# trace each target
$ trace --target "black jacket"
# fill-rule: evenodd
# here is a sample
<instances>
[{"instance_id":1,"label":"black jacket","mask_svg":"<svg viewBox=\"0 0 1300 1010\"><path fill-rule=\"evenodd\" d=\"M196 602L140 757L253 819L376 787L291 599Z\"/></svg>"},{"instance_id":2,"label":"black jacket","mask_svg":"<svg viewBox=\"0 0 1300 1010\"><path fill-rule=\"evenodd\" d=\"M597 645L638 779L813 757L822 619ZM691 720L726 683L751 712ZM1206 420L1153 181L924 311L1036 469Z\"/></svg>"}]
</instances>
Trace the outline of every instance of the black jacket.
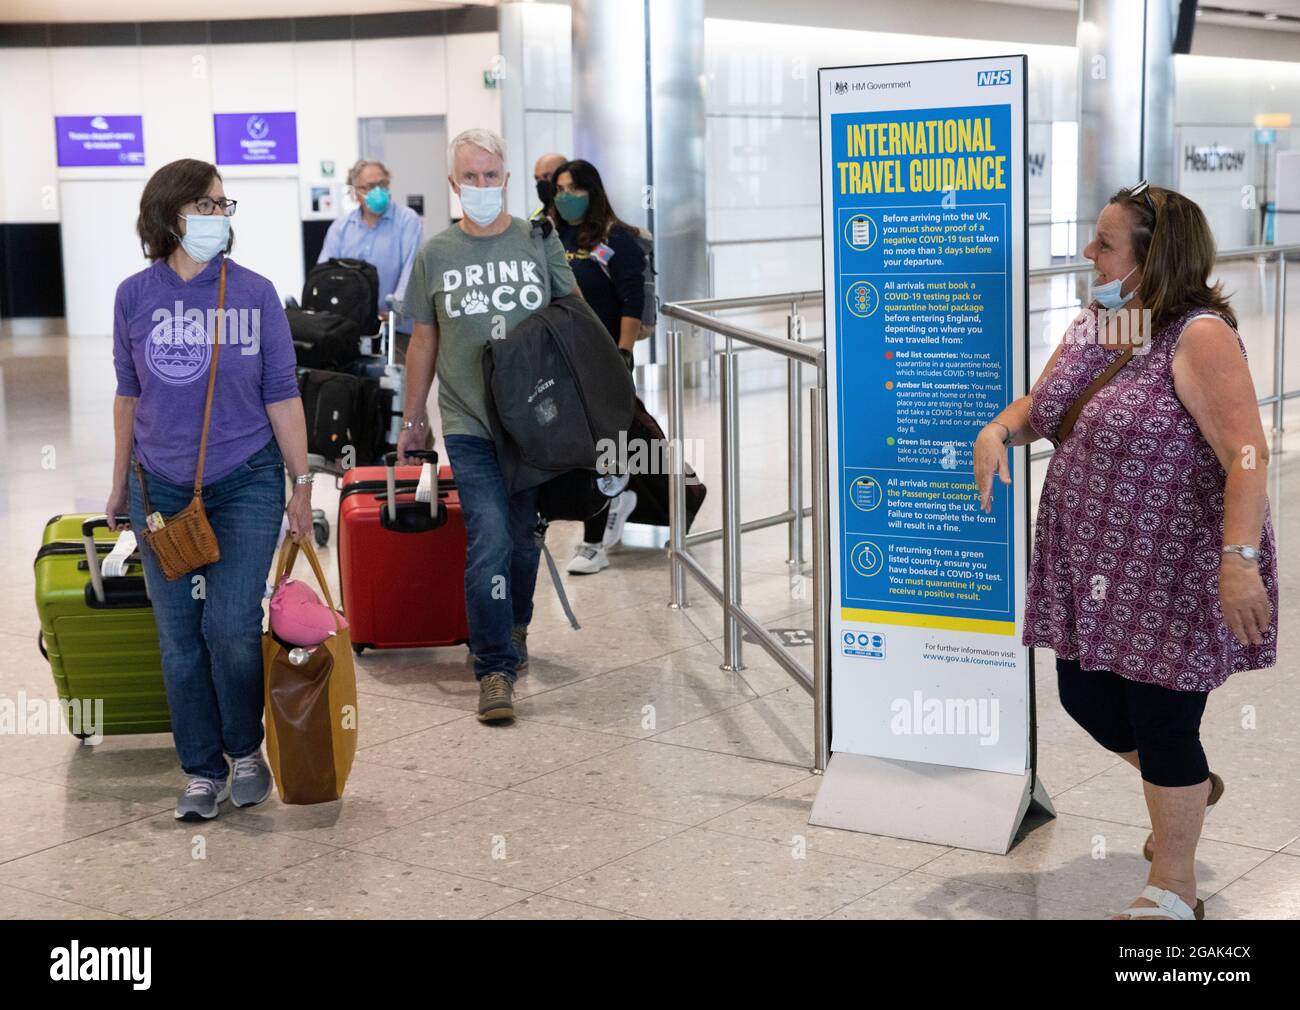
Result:
<instances>
[{"instance_id":1,"label":"black jacket","mask_svg":"<svg viewBox=\"0 0 1300 1010\"><path fill-rule=\"evenodd\" d=\"M581 298L571 294L556 299L516 325L502 340L490 340L483 356L492 432L506 484L512 493L534 487L569 470L594 468L602 440L610 439L616 445L633 420L636 399L632 378L602 322Z\"/></svg>"}]
</instances>

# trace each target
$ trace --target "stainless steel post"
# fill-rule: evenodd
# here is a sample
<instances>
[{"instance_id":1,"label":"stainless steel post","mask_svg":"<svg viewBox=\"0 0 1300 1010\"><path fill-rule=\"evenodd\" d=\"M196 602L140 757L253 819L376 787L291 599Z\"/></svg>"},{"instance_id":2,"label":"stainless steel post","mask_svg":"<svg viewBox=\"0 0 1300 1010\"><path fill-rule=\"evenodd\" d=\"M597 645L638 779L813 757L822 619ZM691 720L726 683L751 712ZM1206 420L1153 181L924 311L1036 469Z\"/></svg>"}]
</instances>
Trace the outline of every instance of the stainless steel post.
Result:
<instances>
[{"instance_id":1,"label":"stainless steel post","mask_svg":"<svg viewBox=\"0 0 1300 1010\"><path fill-rule=\"evenodd\" d=\"M1277 273L1275 285L1275 307L1273 365L1274 374L1273 433L1280 436L1284 429L1285 353L1285 332L1287 261L1285 252L1279 251L1277 257ZM1274 451L1280 454L1283 450L1280 438L1274 438Z\"/></svg>"},{"instance_id":2,"label":"stainless steel post","mask_svg":"<svg viewBox=\"0 0 1300 1010\"><path fill-rule=\"evenodd\" d=\"M680 609L688 605L686 593L686 571L680 557L685 550L686 509L685 504L685 475L683 445L683 406L682 345L680 324L675 322L666 333L668 380L668 449L670 493L669 508L670 525L669 546L670 576L670 609Z\"/></svg>"},{"instance_id":3,"label":"stainless steel post","mask_svg":"<svg viewBox=\"0 0 1300 1010\"><path fill-rule=\"evenodd\" d=\"M792 514L788 530L788 562L794 569L793 579L801 578L800 568L803 561L802 474L803 455L802 448L801 399L801 368L799 360L791 358L788 362L788 392L787 403L788 425L788 509ZM792 300L790 312L787 318L787 337L798 342L801 336L801 322L798 312L798 303Z\"/></svg>"},{"instance_id":4,"label":"stainless steel post","mask_svg":"<svg viewBox=\"0 0 1300 1010\"><path fill-rule=\"evenodd\" d=\"M828 453L826 415L825 363L819 369L817 386L810 391L812 474L813 634L814 772L824 772L830 757L830 712L829 641L830 573L828 524Z\"/></svg>"},{"instance_id":5,"label":"stainless steel post","mask_svg":"<svg viewBox=\"0 0 1300 1010\"><path fill-rule=\"evenodd\" d=\"M741 602L740 566L741 562L741 528L739 488L739 435L738 431L739 359L729 335L726 339L721 372L722 407L721 411L722 473L724 628L724 669L735 671L743 668L741 645L741 625L734 612Z\"/></svg>"}]
</instances>

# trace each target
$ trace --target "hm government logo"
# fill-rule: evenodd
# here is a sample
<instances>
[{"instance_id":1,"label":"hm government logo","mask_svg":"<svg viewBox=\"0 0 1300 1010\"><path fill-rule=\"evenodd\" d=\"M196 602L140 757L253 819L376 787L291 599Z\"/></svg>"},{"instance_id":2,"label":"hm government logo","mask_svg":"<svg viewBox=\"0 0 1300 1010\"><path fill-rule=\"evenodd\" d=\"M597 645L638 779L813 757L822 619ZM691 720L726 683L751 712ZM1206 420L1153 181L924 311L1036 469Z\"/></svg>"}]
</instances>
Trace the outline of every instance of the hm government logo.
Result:
<instances>
[{"instance_id":1,"label":"hm government logo","mask_svg":"<svg viewBox=\"0 0 1300 1010\"><path fill-rule=\"evenodd\" d=\"M255 140L263 140L268 136L270 129L268 122L260 115L255 114L249 116L246 122L246 129L249 137Z\"/></svg>"},{"instance_id":2,"label":"hm government logo","mask_svg":"<svg viewBox=\"0 0 1300 1010\"><path fill-rule=\"evenodd\" d=\"M833 88L834 93L838 95L847 93L849 89L846 81L842 80L834 81Z\"/></svg>"}]
</instances>

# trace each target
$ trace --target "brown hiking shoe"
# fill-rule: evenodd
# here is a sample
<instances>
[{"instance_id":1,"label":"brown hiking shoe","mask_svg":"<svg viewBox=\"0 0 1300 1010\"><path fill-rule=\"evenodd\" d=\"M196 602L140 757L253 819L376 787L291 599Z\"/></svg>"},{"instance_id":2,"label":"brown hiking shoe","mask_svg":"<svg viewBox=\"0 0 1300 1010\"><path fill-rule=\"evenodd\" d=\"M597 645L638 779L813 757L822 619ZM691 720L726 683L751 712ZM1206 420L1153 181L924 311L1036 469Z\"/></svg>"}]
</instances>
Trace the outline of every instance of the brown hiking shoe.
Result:
<instances>
[{"instance_id":1,"label":"brown hiking shoe","mask_svg":"<svg viewBox=\"0 0 1300 1010\"><path fill-rule=\"evenodd\" d=\"M486 722L514 720L513 695L513 683L502 673L489 673L480 680L480 696L478 712L478 720Z\"/></svg>"}]
</instances>

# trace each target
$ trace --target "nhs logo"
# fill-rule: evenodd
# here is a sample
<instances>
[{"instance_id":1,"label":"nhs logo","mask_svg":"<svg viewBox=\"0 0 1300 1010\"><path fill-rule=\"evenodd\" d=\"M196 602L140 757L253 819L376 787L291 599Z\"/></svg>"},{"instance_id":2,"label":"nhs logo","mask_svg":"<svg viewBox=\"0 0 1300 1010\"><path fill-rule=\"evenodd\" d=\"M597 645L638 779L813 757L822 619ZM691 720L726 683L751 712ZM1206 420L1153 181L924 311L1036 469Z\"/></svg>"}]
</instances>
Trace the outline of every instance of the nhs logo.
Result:
<instances>
[{"instance_id":1,"label":"nhs logo","mask_svg":"<svg viewBox=\"0 0 1300 1010\"><path fill-rule=\"evenodd\" d=\"M1009 85L1011 82L1011 69L1002 69L1000 70L985 70L977 72L977 86L986 86Z\"/></svg>"}]
</instances>

